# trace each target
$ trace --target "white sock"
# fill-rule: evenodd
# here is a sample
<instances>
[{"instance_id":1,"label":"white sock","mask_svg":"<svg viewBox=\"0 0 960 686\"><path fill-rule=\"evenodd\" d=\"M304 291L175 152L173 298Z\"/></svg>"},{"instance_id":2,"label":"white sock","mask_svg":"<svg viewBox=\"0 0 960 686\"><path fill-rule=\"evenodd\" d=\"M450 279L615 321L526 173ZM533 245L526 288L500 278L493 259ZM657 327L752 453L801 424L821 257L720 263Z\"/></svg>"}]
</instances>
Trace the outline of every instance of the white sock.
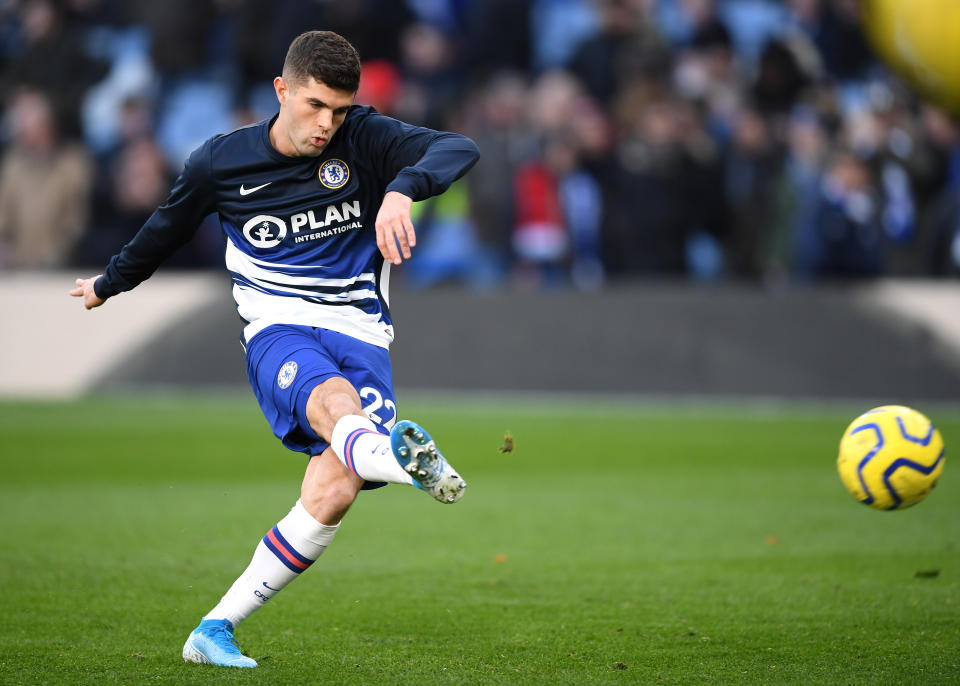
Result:
<instances>
[{"instance_id":1,"label":"white sock","mask_svg":"<svg viewBox=\"0 0 960 686\"><path fill-rule=\"evenodd\" d=\"M299 499L288 514L266 534L257 546L250 564L213 609L205 615L204 619L228 619L235 627L263 605L313 563L323 552L332 540L339 526L322 525L309 514Z\"/></svg>"},{"instance_id":2,"label":"white sock","mask_svg":"<svg viewBox=\"0 0 960 686\"><path fill-rule=\"evenodd\" d=\"M367 481L413 484L413 479L399 464L393 454L389 436L379 433L374 423L366 417L355 415L348 415L341 418L336 424L332 432L331 445L338 458L352 471Z\"/></svg>"}]
</instances>

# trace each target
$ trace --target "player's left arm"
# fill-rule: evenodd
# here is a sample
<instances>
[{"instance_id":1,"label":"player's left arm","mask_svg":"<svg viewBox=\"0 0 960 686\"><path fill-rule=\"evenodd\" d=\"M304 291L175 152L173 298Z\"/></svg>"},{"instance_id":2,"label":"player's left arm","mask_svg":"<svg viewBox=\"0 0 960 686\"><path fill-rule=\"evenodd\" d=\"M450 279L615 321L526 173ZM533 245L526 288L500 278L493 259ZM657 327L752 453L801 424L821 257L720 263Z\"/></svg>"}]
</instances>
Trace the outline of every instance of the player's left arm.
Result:
<instances>
[{"instance_id":1,"label":"player's left arm","mask_svg":"<svg viewBox=\"0 0 960 686\"><path fill-rule=\"evenodd\" d=\"M453 182L465 174L478 161L479 152L474 142L463 135L413 126L379 114L367 117L360 129L365 134L357 137L357 142L366 148L365 152L378 162L383 178L389 179L383 201L376 220L377 242L384 259L397 265L411 256L411 248L416 245L416 234L411 218L412 203L443 193Z\"/></svg>"},{"instance_id":2,"label":"player's left arm","mask_svg":"<svg viewBox=\"0 0 960 686\"><path fill-rule=\"evenodd\" d=\"M410 249L416 245L416 235L414 226L411 218L412 198L397 191L387 191L379 209L375 224L378 247L385 260L393 264L400 264L403 259L409 259L412 254ZM401 248L398 253L397 242Z\"/></svg>"}]
</instances>

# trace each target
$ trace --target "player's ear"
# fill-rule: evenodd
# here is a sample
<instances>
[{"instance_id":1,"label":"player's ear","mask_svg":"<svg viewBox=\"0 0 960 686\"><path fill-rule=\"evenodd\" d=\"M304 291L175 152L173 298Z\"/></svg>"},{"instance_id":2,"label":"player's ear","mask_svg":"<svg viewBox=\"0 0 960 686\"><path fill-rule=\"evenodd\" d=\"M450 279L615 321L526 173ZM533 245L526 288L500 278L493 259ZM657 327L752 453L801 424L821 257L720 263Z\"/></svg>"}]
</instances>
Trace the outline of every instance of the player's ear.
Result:
<instances>
[{"instance_id":1,"label":"player's ear","mask_svg":"<svg viewBox=\"0 0 960 686\"><path fill-rule=\"evenodd\" d=\"M280 76L275 78L273 83L278 100L281 105L285 104L286 99L288 92L288 87L286 81Z\"/></svg>"}]
</instances>

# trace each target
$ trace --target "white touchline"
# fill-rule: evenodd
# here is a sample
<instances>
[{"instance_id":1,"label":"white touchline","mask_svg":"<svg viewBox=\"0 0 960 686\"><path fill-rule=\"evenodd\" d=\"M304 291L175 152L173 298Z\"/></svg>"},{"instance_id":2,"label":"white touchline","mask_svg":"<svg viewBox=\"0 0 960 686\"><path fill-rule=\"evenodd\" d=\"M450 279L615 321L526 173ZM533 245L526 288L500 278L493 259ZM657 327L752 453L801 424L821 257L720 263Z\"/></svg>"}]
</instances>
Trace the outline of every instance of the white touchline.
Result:
<instances>
[{"instance_id":1,"label":"white touchline","mask_svg":"<svg viewBox=\"0 0 960 686\"><path fill-rule=\"evenodd\" d=\"M241 197L255 192L267 186L273 182L268 182L263 184L249 189L244 187L244 185L241 185L240 191Z\"/></svg>"}]
</instances>

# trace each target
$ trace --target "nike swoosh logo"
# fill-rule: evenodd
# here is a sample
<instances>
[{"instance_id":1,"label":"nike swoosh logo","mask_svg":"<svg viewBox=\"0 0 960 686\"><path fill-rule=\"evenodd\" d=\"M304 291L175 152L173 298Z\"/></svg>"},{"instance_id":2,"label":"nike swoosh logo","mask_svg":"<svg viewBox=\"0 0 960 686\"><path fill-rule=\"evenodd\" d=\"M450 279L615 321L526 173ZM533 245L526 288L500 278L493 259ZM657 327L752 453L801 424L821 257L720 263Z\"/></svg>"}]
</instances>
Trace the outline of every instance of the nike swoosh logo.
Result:
<instances>
[{"instance_id":1,"label":"nike swoosh logo","mask_svg":"<svg viewBox=\"0 0 960 686\"><path fill-rule=\"evenodd\" d=\"M271 184L273 182L268 182L261 185L255 187L249 188L245 188L244 185L241 185L240 192L241 196L245 196L249 194L253 193Z\"/></svg>"},{"instance_id":2,"label":"nike swoosh logo","mask_svg":"<svg viewBox=\"0 0 960 686\"><path fill-rule=\"evenodd\" d=\"M263 586L270 590L274 591L278 591L281 589L276 589L271 587L266 583L268 582L263 582Z\"/></svg>"}]
</instances>

